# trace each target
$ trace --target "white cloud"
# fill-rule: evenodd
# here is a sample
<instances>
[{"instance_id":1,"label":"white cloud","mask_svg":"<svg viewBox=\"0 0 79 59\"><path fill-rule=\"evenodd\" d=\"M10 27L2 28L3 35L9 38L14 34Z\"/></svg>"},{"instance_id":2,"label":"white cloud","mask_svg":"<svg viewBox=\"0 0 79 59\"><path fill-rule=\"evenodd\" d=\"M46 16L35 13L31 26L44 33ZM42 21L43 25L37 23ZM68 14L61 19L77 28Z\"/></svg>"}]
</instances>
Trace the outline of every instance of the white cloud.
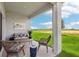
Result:
<instances>
[{"instance_id":1,"label":"white cloud","mask_svg":"<svg viewBox=\"0 0 79 59\"><path fill-rule=\"evenodd\" d=\"M66 18L73 14L79 14L79 2L66 2L62 5L61 14L62 18ZM49 11L44 14L52 14L52 10L49 10Z\"/></svg>"},{"instance_id":2,"label":"white cloud","mask_svg":"<svg viewBox=\"0 0 79 59\"><path fill-rule=\"evenodd\" d=\"M62 7L62 15L63 19L64 17L68 17L73 14L79 14L79 3L75 2L67 2L69 3L64 3ZM64 13L66 14L63 14Z\"/></svg>"},{"instance_id":3,"label":"white cloud","mask_svg":"<svg viewBox=\"0 0 79 59\"><path fill-rule=\"evenodd\" d=\"M70 16L71 14L71 13L64 10L61 14L62 14L62 18L65 18L66 16L66 18Z\"/></svg>"},{"instance_id":4,"label":"white cloud","mask_svg":"<svg viewBox=\"0 0 79 59\"><path fill-rule=\"evenodd\" d=\"M50 25L46 28L51 29L52 29L52 25Z\"/></svg>"},{"instance_id":5,"label":"white cloud","mask_svg":"<svg viewBox=\"0 0 79 59\"><path fill-rule=\"evenodd\" d=\"M68 24L65 24L65 29L72 29L72 26Z\"/></svg>"},{"instance_id":6,"label":"white cloud","mask_svg":"<svg viewBox=\"0 0 79 59\"><path fill-rule=\"evenodd\" d=\"M51 21L49 22L40 23L40 25L52 25L52 22Z\"/></svg>"},{"instance_id":7,"label":"white cloud","mask_svg":"<svg viewBox=\"0 0 79 59\"><path fill-rule=\"evenodd\" d=\"M62 18L68 17L72 14L75 9L76 8L74 8L70 6L63 6L61 11L63 12L61 12Z\"/></svg>"},{"instance_id":8,"label":"white cloud","mask_svg":"<svg viewBox=\"0 0 79 59\"><path fill-rule=\"evenodd\" d=\"M40 25L44 25L45 26L49 29L52 28L52 22L51 21L49 22L40 23Z\"/></svg>"},{"instance_id":9,"label":"white cloud","mask_svg":"<svg viewBox=\"0 0 79 59\"><path fill-rule=\"evenodd\" d=\"M79 2L74 2L70 3L70 5L75 6L79 6Z\"/></svg>"},{"instance_id":10,"label":"white cloud","mask_svg":"<svg viewBox=\"0 0 79 59\"><path fill-rule=\"evenodd\" d=\"M77 22L72 22L68 24L65 24L65 29L72 29L74 25L79 25L79 21L75 21Z\"/></svg>"},{"instance_id":11,"label":"white cloud","mask_svg":"<svg viewBox=\"0 0 79 59\"><path fill-rule=\"evenodd\" d=\"M39 29L37 27L33 27L32 25L31 29Z\"/></svg>"}]
</instances>

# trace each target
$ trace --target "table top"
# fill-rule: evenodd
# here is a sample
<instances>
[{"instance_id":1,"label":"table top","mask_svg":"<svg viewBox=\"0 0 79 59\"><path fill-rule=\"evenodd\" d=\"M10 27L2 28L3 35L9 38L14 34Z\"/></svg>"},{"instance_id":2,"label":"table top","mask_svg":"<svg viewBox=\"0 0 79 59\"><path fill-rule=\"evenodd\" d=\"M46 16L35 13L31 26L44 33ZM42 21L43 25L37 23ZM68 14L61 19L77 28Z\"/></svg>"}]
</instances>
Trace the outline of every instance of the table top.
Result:
<instances>
[{"instance_id":1,"label":"table top","mask_svg":"<svg viewBox=\"0 0 79 59\"><path fill-rule=\"evenodd\" d=\"M14 38L15 40L20 39L30 39L27 37L18 37Z\"/></svg>"},{"instance_id":2,"label":"table top","mask_svg":"<svg viewBox=\"0 0 79 59\"><path fill-rule=\"evenodd\" d=\"M28 39L18 39L14 40L3 40L0 42L30 42L32 40Z\"/></svg>"}]
</instances>

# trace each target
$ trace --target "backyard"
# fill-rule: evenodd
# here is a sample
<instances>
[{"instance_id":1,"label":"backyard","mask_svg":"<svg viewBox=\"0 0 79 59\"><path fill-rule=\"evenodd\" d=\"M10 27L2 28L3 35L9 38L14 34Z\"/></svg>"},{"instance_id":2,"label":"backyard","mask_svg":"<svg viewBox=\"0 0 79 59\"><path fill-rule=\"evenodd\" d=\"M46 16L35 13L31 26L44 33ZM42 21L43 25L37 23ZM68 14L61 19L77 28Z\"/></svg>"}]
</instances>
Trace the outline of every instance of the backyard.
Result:
<instances>
[{"instance_id":1,"label":"backyard","mask_svg":"<svg viewBox=\"0 0 79 59\"><path fill-rule=\"evenodd\" d=\"M74 57L78 56L79 58L79 30L62 30L62 52L57 56L66 57ZM51 31L52 30L32 30L32 34L33 40L38 41L41 39L39 38L47 38L49 34L51 34L53 37L53 34ZM51 46L52 48L53 40L52 38L54 37L51 38L51 39L48 44L50 48Z\"/></svg>"}]
</instances>

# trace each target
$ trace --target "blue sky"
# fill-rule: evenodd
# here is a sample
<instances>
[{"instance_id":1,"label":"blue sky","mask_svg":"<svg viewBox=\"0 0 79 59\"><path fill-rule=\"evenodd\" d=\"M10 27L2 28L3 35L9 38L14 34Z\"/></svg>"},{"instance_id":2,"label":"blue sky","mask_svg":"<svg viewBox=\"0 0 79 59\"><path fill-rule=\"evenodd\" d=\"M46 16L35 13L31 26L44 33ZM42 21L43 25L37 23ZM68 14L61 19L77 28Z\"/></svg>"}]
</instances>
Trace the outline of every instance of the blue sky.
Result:
<instances>
[{"instance_id":1,"label":"blue sky","mask_svg":"<svg viewBox=\"0 0 79 59\"><path fill-rule=\"evenodd\" d=\"M72 2L66 2L68 3L64 3L62 6L61 13L62 18L64 21L65 29L70 29L74 28L75 29L79 29L79 3L75 2L74 3ZM52 11L50 10L48 11L43 13L33 18L32 19L32 29L48 29L52 28Z\"/></svg>"},{"instance_id":2,"label":"blue sky","mask_svg":"<svg viewBox=\"0 0 79 59\"><path fill-rule=\"evenodd\" d=\"M39 15L38 16L33 18L32 21L32 28L37 29L47 29L49 24L46 25L45 23L51 22L52 24L52 15L50 14L43 13Z\"/></svg>"}]
</instances>

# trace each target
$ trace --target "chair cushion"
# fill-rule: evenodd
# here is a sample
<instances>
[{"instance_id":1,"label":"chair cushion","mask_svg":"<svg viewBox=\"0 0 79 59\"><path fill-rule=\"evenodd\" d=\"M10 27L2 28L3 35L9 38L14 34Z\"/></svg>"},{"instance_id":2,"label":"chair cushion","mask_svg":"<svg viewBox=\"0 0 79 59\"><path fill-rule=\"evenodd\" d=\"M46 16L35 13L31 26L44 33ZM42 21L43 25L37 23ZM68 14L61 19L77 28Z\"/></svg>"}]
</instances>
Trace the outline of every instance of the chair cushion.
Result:
<instances>
[{"instance_id":1,"label":"chair cushion","mask_svg":"<svg viewBox=\"0 0 79 59\"><path fill-rule=\"evenodd\" d=\"M46 45L47 45L47 42L45 41L40 41L39 44Z\"/></svg>"}]
</instances>

